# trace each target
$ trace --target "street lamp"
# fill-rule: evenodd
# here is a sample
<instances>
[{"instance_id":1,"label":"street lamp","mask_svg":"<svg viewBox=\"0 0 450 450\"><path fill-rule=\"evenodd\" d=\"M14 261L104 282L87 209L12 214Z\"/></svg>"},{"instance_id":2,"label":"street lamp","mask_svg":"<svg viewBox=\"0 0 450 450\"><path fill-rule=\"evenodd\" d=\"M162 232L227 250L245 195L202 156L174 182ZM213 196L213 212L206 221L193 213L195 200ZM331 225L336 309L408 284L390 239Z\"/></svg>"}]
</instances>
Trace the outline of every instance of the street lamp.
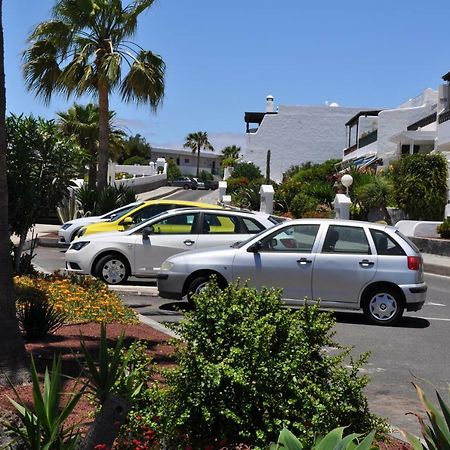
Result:
<instances>
[{"instance_id":1,"label":"street lamp","mask_svg":"<svg viewBox=\"0 0 450 450\"><path fill-rule=\"evenodd\" d=\"M346 174L342 176L341 181L342 185L346 188L346 194L348 197L349 191L349 186L351 186L353 182L353 178L351 175L347 174Z\"/></svg>"}]
</instances>

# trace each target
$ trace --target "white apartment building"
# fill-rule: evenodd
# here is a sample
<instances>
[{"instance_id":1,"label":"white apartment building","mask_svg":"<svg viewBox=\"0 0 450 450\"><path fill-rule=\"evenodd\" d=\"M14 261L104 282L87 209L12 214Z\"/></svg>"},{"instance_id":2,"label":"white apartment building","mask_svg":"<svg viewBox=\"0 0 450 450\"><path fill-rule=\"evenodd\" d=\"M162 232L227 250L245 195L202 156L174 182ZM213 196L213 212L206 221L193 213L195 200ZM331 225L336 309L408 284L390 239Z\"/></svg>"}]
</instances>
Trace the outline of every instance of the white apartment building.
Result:
<instances>
[{"instance_id":1,"label":"white apartment building","mask_svg":"<svg viewBox=\"0 0 450 450\"><path fill-rule=\"evenodd\" d=\"M246 143L243 156L246 161L250 161L259 166L264 175L266 167L267 150L271 149L271 178L276 181L281 181L283 173L294 165L299 165L308 161L319 163L331 158L341 158L343 149L347 142L345 131L345 124L362 109L360 108L340 107L335 102L328 105L306 106L302 105L296 106L281 105L274 111L272 96L267 96L266 101L266 112L246 112L244 119L246 123Z\"/></svg>"}]
</instances>

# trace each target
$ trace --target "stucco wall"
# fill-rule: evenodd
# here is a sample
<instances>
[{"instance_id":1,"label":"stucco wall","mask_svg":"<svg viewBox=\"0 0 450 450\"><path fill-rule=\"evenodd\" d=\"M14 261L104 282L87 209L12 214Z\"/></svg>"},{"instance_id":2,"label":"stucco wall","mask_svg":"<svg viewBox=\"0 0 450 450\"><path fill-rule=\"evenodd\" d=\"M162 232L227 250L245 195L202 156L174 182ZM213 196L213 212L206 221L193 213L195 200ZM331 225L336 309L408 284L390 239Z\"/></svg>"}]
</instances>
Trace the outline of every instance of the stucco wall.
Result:
<instances>
[{"instance_id":1,"label":"stucco wall","mask_svg":"<svg viewBox=\"0 0 450 450\"><path fill-rule=\"evenodd\" d=\"M278 114L266 115L256 133L248 133L246 137L246 147L244 153L245 160L251 161L260 167L264 175L266 168L266 158L267 150L271 149L271 179L280 181L283 173L293 165L298 165L306 161L321 162L331 158L342 158L342 151L346 146L346 132L345 123L363 108L352 108L321 106L279 106Z\"/></svg>"}]
</instances>

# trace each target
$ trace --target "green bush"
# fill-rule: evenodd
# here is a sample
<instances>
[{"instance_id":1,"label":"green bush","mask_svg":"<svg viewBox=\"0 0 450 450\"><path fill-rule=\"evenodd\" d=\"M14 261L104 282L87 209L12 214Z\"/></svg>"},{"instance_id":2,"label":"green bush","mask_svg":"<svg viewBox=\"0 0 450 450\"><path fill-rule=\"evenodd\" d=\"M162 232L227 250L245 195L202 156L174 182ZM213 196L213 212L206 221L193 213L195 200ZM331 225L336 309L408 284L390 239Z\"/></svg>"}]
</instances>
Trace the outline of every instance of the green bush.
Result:
<instances>
[{"instance_id":1,"label":"green bush","mask_svg":"<svg viewBox=\"0 0 450 450\"><path fill-rule=\"evenodd\" d=\"M450 239L450 217L448 217L437 227L437 231L441 238Z\"/></svg>"},{"instance_id":2,"label":"green bush","mask_svg":"<svg viewBox=\"0 0 450 450\"><path fill-rule=\"evenodd\" d=\"M299 193L295 195L290 204L290 211L294 218L301 218L308 211L316 210L315 209L317 205L318 201L313 197L309 196L303 192L299 192Z\"/></svg>"},{"instance_id":3,"label":"green bush","mask_svg":"<svg viewBox=\"0 0 450 450\"><path fill-rule=\"evenodd\" d=\"M166 162L168 163L167 172L167 179L169 180L173 180L181 176L181 172L175 161L172 159L170 159Z\"/></svg>"},{"instance_id":4,"label":"green bush","mask_svg":"<svg viewBox=\"0 0 450 450\"><path fill-rule=\"evenodd\" d=\"M232 172L232 178L246 178L249 180L253 180L258 178L262 178L262 174L258 166L253 163L249 162L244 162L236 165Z\"/></svg>"},{"instance_id":5,"label":"green bush","mask_svg":"<svg viewBox=\"0 0 450 450\"><path fill-rule=\"evenodd\" d=\"M271 289L256 290L234 284L221 291L213 281L195 298L196 309L188 314L176 330L182 339L176 350L177 368L166 373L166 387L154 401L160 406L155 411L170 448L179 448L186 443L197 449L209 444L231 445L243 442L256 448L276 439L279 429L287 426L304 441L312 442L316 433L323 434L343 423L351 425L349 432L356 430L366 432L377 427L383 427L383 422L369 412L366 398L362 392L369 380L358 372L369 356L365 353L355 362L350 356L350 349L342 349L330 338L334 322L330 314L320 312L317 306L305 306L296 312L283 307L280 291ZM331 347L337 351L328 352Z\"/></svg>"},{"instance_id":6,"label":"green bush","mask_svg":"<svg viewBox=\"0 0 450 450\"><path fill-rule=\"evenodd\" d=\"M39 339L49 334L53 333L65 323L66 317L64 313L58 310L48 301L46 293L39 289L32 287L22 287L16 286L17 310L17 314L19 325L27 340L31 341Z\"/></svg>"},{"instance_id":7,"label":"green bush","mask_svg":"<svg viewBox=\"0 0 450 450\"><path fill-rule=\"evenodd\" d=\"M148 165L149 161L149 159L141 156L135 155L124 160L123 165Z\"/></svg>"},{"instance_id":8,"label":"green bush","mask_svg":"<svg viewBox=\"0 0 450 450\"><path fill-rule=\"evenodd\" d=\"M446 157L439 153L431 154L416 154L403 157L393 165L393 169L392 173L394 189L394 195L397 202L411 220L440 220L444 214L447 192L447 178L448 174Z\"/></svg>"}]
</instances>

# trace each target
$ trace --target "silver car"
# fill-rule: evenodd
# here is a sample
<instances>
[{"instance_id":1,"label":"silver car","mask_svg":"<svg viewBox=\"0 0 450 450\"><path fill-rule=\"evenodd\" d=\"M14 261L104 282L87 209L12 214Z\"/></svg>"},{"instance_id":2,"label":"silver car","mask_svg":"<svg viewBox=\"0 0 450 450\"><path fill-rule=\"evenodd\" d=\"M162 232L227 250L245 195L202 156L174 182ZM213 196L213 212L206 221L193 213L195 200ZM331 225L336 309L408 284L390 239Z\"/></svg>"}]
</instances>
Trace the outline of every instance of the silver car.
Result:
<instances>
[{"instance_id":1,"label":"silver car","mask_svg":"<svg viewBox=\"0 0 450 450\"><path fill-rule=\"evenodd\" d=\"M157 277L160 297L178 300L186 296L190 299L192 295L201 291L212 275L216 275L219 285L224 287L235 280L248 280L248 285L256 287L281 287L287 304L302 304L305 298L316 301L320 299L320 307L362 311L369 322L381 325L390 325L399 321L404 311L416 311L421 309L425 301L427 288L423 278L422 258L417 247L392 226L356 221L316 219L300 219L285 222L246 241L227 248L223 247L204 251L191 251L171 257L164 262Z\"/></svg>"}]
</instances>

